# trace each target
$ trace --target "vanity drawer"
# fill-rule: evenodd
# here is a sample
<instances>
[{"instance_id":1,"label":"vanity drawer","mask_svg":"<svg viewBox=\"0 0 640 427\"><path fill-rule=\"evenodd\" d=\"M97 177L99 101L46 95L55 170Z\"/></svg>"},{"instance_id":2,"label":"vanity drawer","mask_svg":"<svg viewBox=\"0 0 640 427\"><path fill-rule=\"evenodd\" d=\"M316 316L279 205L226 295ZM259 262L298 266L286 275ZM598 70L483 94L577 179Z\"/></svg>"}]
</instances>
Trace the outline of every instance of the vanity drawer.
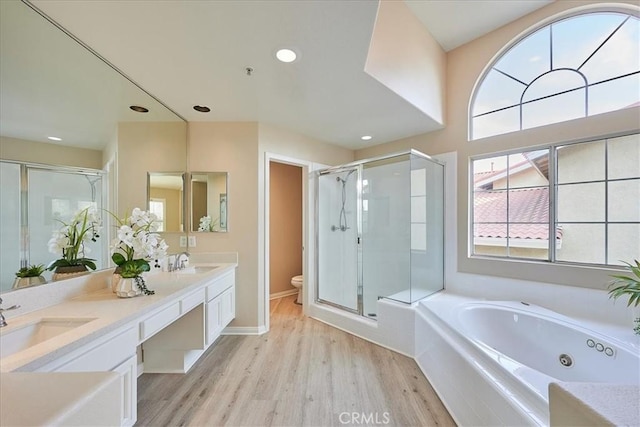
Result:
<instances>
[{"instance_id":1,"label":"vanity drawer","mask_svg":"<svg viewBox=\"0 0 640 427\"><path fill-rule=\"evenodd\" d=\"M74 354L67 358L60 360L63 363L54 370L58 372L76 372L99 371L109 371L135 355L137 340L135 328L131 328L100 344L91 348L85 347L85 350L80 350L81 354L77 356Z\"/></svg>"},{"instance_id":2,"label":"vanity drawer","mask_svg":"<svg viewBox=\"0 0 640 427\"><path fill-rule=\"evenodd\" d=\"M201 289L189 295L180 300L180 313L184 314L188 312L195 307L205 301L205 289Z\"/></svg>"},{"instance_id":3,"label":"vanity drawer","mask_svg":"<svg viewBox=\"0 0 640 427\"><path fill-rule=\"evenodd\" d=\"M175 302L158 313L140 322L140 327L139 331L140 337L140 341L143 341L149 338L167 325L179 317L181 312L180 308L181 302Z\"/></svg>"},{"instance_id":4,"label":"vanity drawer","mask_svg":"<svg viewBox=\"0 0 640 427\"><path fill-rule=\"evenodd\" d=\"M206 291L206 297L207 301L211 301L212 299L219 295L224 291L235 284L235 271L232 271L227 274L221 277L215 279L211 284L207 286Z\"/></svg>"}]
</instances>

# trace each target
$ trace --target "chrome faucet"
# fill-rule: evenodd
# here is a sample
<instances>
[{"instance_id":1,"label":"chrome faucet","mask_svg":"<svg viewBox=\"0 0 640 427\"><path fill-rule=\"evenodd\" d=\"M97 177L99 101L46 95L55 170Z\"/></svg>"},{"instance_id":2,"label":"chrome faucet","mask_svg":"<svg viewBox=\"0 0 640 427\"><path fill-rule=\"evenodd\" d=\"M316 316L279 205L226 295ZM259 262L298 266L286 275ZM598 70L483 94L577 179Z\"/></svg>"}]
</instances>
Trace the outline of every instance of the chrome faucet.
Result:
<instances>
[{"instance_id":1,"label":"chrome faucet","mask_svg":"<svg viewBox=\"0 0 640 427\"><path fill-rule=\"evenodd\" d=\"M169 262L168 267L169 272L180 270L185 268L185 261L189 259L187 258L191 255L186 251L176 255L172 255L170 256L175 257L175 259L173 263ZM183 256L186 257L186 260L182 259Z\"/></svg>"},{"instance_id":2,"label":"chrome faucet","mask_svg":"<svg viewBox=\"0 0 640 427\"><path fill-rule=\"evenodd\" d=\"M2 298L0 298L0 327L8 326L5 318L3 314L4 311L12 310L20 308L20 306L18 305L14 305L6 309L1 307L2 302L3 302Z\"/></svg>"}]
</instances>

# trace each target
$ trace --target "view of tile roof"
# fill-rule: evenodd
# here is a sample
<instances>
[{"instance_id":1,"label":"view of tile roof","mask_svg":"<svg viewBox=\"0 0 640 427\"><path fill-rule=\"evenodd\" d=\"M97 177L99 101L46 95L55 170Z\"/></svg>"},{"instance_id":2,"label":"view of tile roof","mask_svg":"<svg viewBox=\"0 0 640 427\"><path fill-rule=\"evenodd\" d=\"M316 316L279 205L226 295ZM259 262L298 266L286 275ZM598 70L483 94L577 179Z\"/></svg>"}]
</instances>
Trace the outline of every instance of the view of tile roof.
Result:
<instances>
[{"instance_id":1,"label":"view of tile roof","mask_svg":"<svg viewBox=\"0 0 640 427\"><path fill-rule=\"evenodd\" d=\"M513 189L508 191L509 221L508 233L510 238L548 240L549 230L549 187L535 187L537 188ZM490 190L488 191L475 191L474 196L474 237L501 238L507 237L507 190ZM562 230L558 227L556 231L556 239L562 239Z\"/></svg>"}]
</instances>

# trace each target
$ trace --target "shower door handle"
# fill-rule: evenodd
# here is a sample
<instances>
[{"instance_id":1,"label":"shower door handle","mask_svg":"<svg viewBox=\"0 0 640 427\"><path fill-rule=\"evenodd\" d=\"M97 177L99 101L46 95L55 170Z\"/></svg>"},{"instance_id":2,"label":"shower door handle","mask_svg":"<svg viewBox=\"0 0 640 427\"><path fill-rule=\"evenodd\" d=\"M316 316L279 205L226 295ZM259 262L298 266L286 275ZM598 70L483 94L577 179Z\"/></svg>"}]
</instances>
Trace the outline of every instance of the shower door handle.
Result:
<instances>
[{"instance_id":1,"label":"shower door handle","mask_svg":"<svg viewBox=\"0 0 640 427\"><path fill-rule=\"evenodd\" d=\"M357 237L357 244L359 245L361 242L361 238L359 237Z\"/></svg>"}]
</instances>

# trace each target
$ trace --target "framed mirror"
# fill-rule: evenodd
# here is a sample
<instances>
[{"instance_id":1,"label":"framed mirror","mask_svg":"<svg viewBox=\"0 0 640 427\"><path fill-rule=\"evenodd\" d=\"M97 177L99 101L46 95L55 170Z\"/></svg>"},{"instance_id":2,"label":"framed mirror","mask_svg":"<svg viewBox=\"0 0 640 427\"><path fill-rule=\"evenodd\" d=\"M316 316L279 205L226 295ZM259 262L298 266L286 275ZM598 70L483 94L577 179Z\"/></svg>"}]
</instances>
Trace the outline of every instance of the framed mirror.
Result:
<instances>
[{"instance_id":1,"label":"framed mirror","mask_svg":"<svg viewBox=\"0 0 640 427\"><path fill-rule=\"evenodd\" d=\"M145 208L148 184L146 174L150 170L186 171L186 123L184 119L118 72L104 60L43 15L33 4L20 1L0 1L0 192L0 204L3 208L0 235L0 292L11 291L20 267L50 263L60 256L51 252L48 243L54 233L77 212L92 204L102 213L103 229L87 256L94 259L98 270L112 267L108 245L115 231L111 217L101 209L107 209L120 217L135 207ZM135 112L132 106L144 107L147 112ZM44 280L52 281L51 272L44 272ZM160 152L164 155L148 155Z\"/></svg>"},{"instance_id":2,"label":"framed mirror","mask_svg":"<svg viewBox=\"0 0 640 427\"><path fill-rule=\"evenodd\" d=\"M225 172L193 172L190 174L191 196L191 217L192 231L205 232L228 232L228 174Z\"/></svg>"},{"instance_id":3,"label":"framed mirror","mask_svg":"<svg viewBox=\"0 0 640 427\"><path fill-rule=\"evenodd\" d=\"M184 174L179 172L175 173L171 172L148 172L148 189L147 206L148 210L156 215L160 221L160 227L159 232L183 232L185 228L184 225L185 212L184 195Z\"/></svg>"}]
</instances>

